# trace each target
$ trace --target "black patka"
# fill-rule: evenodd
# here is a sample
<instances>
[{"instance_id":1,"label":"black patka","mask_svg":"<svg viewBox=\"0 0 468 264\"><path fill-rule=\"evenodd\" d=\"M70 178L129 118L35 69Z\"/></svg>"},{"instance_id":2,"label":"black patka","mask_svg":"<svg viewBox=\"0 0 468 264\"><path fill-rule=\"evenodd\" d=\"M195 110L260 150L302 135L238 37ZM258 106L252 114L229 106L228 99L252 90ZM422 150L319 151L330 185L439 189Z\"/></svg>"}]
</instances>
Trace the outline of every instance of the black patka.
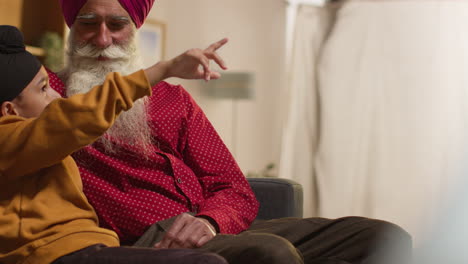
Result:
<instances>
[{"instance_id":1,"label":"black patka","mask_svg":"<svg viewBox=\"0 0 468 264\"><path fill-rule=\"evenodd\" d=\"M15 27L7 25L0 25L0 104L6 101L10 101L17 97L23 90L33 79L39 71L41 67L39 60L25 49L23 34Z\"/></svg>"}]
</instances>

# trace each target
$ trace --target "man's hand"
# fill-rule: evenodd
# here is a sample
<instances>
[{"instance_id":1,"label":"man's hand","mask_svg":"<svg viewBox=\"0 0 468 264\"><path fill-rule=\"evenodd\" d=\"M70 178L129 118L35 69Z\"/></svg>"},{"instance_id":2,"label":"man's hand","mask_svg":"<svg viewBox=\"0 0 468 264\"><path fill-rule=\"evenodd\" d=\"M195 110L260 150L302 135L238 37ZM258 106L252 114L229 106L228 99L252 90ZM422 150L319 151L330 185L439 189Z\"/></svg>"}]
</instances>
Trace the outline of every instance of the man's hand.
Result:
<instances>
[{"instance_id":1,"label":"man's hand","mask_svg":"<svg viewBox=\"0 0 468 264\"><path fill-rule=\"evenodd\" d=\"M215 228L210 224L208 220L201 218L195 217L185 213L178 216L161 241L154 245L155 248L199 248L216 236Z\"/></svg>"},{"instance_id":2,"label":"man's hand","mask_svg":"<svg viewBox=\"0 0 468 264\"><path fill-rule=\"evenodd\" d=\"M218 55L216 51L227 43L229 39L225 38L212 44L207 48L203 50L199 49L191 49L176 57L168 61L168 71L167 73L168 77L177 77L185 79L205 79L207 82L211 79L218 79L221 75L217 72L211 71L210 66L210 60L214 60L223 70L227 69L226 65L222 58Z\"/></svg>"},{"instance_id":3,"label":"man's hand","mask_svg":"<svg viewBox=\"0 0 468 264\"><path fill-rule=\"evenodd\" d=\"M220 73L210 70L210 60L215 61L223 70L227 69L226 65L222 58L218 55L216 51L227 43L229 39L225 38L212 44L207 48L203 50L199 49L191 49L176 57L170 60L165 61L161 61L146 69L145 72L149 82L152 86L165 79L171 77L176 77L184 79L203 79L207 81L220 78Z\"/></svg>"}]
</instances>

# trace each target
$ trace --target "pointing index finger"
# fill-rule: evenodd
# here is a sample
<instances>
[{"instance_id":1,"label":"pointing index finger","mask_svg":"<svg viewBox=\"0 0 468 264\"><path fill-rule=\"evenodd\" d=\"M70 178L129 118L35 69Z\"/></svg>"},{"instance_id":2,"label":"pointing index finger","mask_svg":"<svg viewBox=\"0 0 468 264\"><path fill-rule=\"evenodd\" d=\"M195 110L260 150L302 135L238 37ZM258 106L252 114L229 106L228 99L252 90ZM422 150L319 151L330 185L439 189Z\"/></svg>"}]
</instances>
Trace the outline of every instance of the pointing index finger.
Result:
<instances>
[{"instance_id":1,"label":"pointing index finger","mask_svg":"<svg viewBox=\"0 0 468 264\"><path fill-rule=\"evenodd\" d=\"M213 52L217 50L223 46L228 42L228 38L225 38L221 39L221 40L210 45L206 50L209 51Z\"/></svg>"}]
</instances>

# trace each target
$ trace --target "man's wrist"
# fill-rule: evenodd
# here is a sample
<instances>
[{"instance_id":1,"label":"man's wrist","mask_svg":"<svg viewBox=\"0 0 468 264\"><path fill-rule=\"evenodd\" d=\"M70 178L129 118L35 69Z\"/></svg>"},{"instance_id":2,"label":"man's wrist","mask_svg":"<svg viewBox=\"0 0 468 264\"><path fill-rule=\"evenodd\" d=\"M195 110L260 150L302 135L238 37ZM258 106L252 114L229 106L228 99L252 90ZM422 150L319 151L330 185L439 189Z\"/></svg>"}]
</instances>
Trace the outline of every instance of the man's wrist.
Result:
<instances>
[{"instance_id":1,"label":"man's wrist","mask_svg":"<svg viewBox=\"0 0 468 264\"><path fill-rule=\"evenodd\" d=\"M173 77L171 72L170 71L171 66L172 62L172 60L164 60L162 61L161 61L156 64L161 70L163 74L162 75L163 79L167 79L168 78Z\"/></svg>"},{"instance_id":2,"label":"man's wrist","mask_svg":"<svg viewBox=\"0 0 468 264\"><path fill-rule=\"evenodd\" d=\"M201 219L205 221L204 222L208 224L210 228L212 228L215 233L219 233L219 227L216 222L211 217L203 215L199 215L201 216L196 216L196 217Z\"/></svg>"}]
</instances>

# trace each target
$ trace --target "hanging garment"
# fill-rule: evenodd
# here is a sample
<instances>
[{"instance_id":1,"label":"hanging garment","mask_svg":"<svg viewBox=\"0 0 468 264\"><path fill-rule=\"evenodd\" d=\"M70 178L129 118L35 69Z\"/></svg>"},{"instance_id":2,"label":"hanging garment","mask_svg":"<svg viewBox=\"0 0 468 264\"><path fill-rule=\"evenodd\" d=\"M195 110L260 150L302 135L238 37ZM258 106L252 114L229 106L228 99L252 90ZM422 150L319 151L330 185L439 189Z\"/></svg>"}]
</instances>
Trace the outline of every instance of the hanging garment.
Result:
<instances>
[{"instance_id":1,"label":"hanging garment","mask_svg":"<svg viewBox=\"0 0 468 264\"><path fill-rule=\"evenodd\" d=\"M314 166L313 162L317 148L318 132L318 116L317 71L317 63L323 43L330 29L333 19L333 9L328 7L313 5L299 5L297 12L293 40L287 87L288 91L289 101L287 112L287 121L284 128L282 142L281 160L278 174L282 177L292 179L298 182L302 185L304 193L304 216L309 217L317 215L317 193L314 172Z\"/></svg>"},{"instance_id":2,"label":"hanging garment","mask_svg":"<svg viewBox=\"0 0 468 264\"><path fill-rule=\"evenodd\" d=\"M438 205L441 195L450 190L451 183L456 182L465 139L468 135L467 123L468 119L468 1L436 0L429 1L419 0L380 0L376 1L348 1L339 9L334 27L324 47L319 68L320 125L318 149L315 166L319 195L319 211L321 216L332 217L347 215L358 215L383 219L398 224L413 234L416 242L430 221L422 219Z\"/></svg>"}]
</instances>

